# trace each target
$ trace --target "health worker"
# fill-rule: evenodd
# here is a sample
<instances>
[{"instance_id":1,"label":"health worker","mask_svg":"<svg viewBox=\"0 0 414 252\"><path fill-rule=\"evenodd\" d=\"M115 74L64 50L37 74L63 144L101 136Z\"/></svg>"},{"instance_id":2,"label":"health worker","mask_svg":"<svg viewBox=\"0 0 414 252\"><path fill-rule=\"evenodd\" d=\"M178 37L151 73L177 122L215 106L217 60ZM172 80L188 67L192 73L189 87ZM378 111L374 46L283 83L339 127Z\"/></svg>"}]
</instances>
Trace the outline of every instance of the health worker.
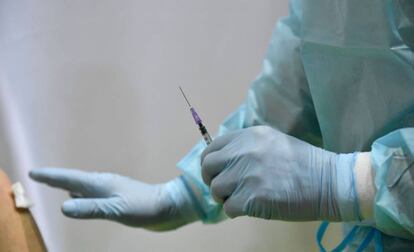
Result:
<instances>
[{"instance_id":1,"label":"health worker","mask_svg":"<svg viewBox=\"0 0 414 252\"><path fill-rule=\"evenodd\" d=\"M63 203L62 212L69 217L87 219L99 218L113 220L131 226L155 230L171 230L199 220L210 223L240 216L248 216L274 220L299 221L323 221L317 235L320 250L325 251L321 241L329 222L344 222L344 239L334 251L348 250L353 251L413 251L414 245L414 1L406 0L345 0L315 0L311 1L291 0L289 16L280 20L275 27L262 71L248 91L246 101L222 123L218 135L208 147L201 141L177 164L183 174L164 184L149 184L119 175L107 173L88 173L73 169L45 168L32 170L30 175L33 179L68 191L77 196Z\"/></svg>"}]
</instances>

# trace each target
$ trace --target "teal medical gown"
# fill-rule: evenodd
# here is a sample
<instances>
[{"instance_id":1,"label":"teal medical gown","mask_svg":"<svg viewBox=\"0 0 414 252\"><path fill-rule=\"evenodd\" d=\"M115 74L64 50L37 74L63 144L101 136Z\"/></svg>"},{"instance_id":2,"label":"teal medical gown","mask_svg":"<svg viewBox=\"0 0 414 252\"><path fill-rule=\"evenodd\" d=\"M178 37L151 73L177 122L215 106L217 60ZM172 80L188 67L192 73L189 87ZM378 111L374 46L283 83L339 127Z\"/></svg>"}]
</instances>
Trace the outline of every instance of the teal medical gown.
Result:
<instances>
[{"instance_id":1,"label":"teal medical gown","mask_svg":"<svg viewBox=\"0 0 414 252\"><path fill-rule=\"evenodd\" d=\"M268 125L308 142L334 152L345 153L360 151L372 151L372 164L376 172L375 183L377 190L374 209L375 218L371 224L357 220L344 226L345 233L354 230L349 246L355 250L363 240L369 249L402 251L414 249L414 55L414 0L391 1L385 0L291 0L289 16L280 20L274 31L261 73L249 89L246 101L238 110L228 117L220 127L219 134L224 134L229 131L256 125ZM189 181L188 185L193 193L195 203L204 222L215 222L223 219L223 212L210 196L208 187L202 182L199 157L205 146L201 141L178 164Z\"/></svg>"}]
</instances>

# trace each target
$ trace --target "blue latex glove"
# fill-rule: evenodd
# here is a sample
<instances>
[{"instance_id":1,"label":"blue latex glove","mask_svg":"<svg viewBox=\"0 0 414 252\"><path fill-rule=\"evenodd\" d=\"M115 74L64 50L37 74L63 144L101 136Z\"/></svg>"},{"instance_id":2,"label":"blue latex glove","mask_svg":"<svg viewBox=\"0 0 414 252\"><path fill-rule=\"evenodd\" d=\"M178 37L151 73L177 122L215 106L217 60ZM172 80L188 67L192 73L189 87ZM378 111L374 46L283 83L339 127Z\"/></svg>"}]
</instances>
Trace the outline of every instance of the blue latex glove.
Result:
<instances>
[{"instance_id":1,"label":"blue latex glove","mask_svg":"<svg viewBox=\"0 0 414 252\"><path fill-rule=\"evenodd\" d=\"M268 219L295 220L299 221L312 220L329 220L334 221L358 219L357 198L354 191L352 170L354 164L355 154L336 154L313 146L307 143L266 126L258 126L232 132L216 139L206 148L201 157L202 171L202 176L205 183L210 186L210 192L216 201L222 203L225 213L230 217L246 215Z\"/></svg>"},{"instance_id":2,"label":"blue latex glove","mask_svg":"<svg viewBox=\"0 0 414 252\"><path fill-rule=\"evenodd\" d=\"M70 192L71 196L76 198L65 201L62 207L62 211L67 217L88 219L93 218L113 220L130 226L146 228L152 230L167 230L176 228L197 219L197 214L193 209L192 202L185 188L183 177L179 177L165 184L148 184L120 175L109 173L83 172L78 170L58 168L43 168L41 169L35 169L30 172L30 177L39 182L45 183L51 186L61 188Z\"/></svg>"}]
</instances>

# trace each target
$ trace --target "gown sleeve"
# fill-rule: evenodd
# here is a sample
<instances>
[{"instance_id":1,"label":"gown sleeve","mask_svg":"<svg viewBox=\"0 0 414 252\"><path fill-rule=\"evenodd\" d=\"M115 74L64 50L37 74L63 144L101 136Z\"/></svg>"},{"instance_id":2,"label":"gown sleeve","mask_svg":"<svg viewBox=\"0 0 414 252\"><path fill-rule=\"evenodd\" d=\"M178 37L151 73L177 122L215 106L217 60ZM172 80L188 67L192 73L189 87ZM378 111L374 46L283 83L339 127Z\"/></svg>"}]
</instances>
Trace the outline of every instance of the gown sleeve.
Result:
<instances>
[{"instance_id":1,"label":"gown sleeve","mask_svg":"<svg viewBox=\"0 0 414 252\"><path fill-rule=\"evenodd\" d=\"M262 71L249 89L246 100L237 110L226 118L219 129L218 135L223 135L230 131L257 125L266 125L276 128L281 131L316 145L322 145L321 135L307 81L305 75L300 55L300 40L298 36L300 28L298 14L292 11L299 8L291 8L290 16L280 20L276 26L263 64ZM204 142L199 142L192 149L177 165L183 172L187 188L192 196L194 205L198 211L201 220L206 223L217 222L225 217L221 208L213 199L209 192L209 188L203 183L200 170L200 155L205 147Z\"/></svg>"},{"instance_id":2,"label":"gown sleeve","mask_svg":"<svg viewBox=\"0 0 414 252\"><path fill-rule=\"evenodd\" d=\"M371 153L372 164L375 171L375 184L377 191L375 196L374 215L377 228L386 234L412 240L414 239L414 128L404 128L392 132L378 139L373 143Z\"/></svg>"}]
</instances>

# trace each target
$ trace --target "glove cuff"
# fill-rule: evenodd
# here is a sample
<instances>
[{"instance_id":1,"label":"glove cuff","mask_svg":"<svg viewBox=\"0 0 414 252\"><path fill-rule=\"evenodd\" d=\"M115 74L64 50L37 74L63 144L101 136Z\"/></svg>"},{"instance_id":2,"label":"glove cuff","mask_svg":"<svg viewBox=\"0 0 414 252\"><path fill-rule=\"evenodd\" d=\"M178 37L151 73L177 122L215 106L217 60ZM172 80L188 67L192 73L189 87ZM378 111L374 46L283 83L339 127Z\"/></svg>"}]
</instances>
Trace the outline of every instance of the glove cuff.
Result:
<instances>
[{"instance_id":1,"label":"glove cuff","mask_svg":"<svg viewBox=\"0 0 414 252\"><path fill-rule=\"evenodd\" d=\"M354 172L356 191L358 196L361 218L365 221L373 221L373 211L374 201L376 193L376 189L374 185L375 172L371 165L371 153L369 152L358 153L356 160L354 168Z\"/></svg>"},{"instance_id":2,"label":"glove cuff","mask_svg":"<svg viewBox=\"0 0 414 252\"><path fill-rule=\"evenodd\" d=\"M361 221L359 204L358 195L356 189L356 184L355 177L353 172L357 155L359 153L353 153L349 154L340 154L337 156L336 165L337 192L337 205L338 203L341 219L343 221Z\"/></svg>"},{"instance_id":3,"label":"glove cuff","mask_svg":"<svg viewBox=\"0 0 414 252\"><path fill-rule=\"evenodd\" d=\"M183 180L184 179L181 175L165 184L165 188L169 196L173 202L178 213L177 219L178 217L181 221L179 222L184 222L183 224L191 223L199 219L199 217L195 207L193 205L193 201L190 194L187 189Z\"/></svg>"}]
</instances>

